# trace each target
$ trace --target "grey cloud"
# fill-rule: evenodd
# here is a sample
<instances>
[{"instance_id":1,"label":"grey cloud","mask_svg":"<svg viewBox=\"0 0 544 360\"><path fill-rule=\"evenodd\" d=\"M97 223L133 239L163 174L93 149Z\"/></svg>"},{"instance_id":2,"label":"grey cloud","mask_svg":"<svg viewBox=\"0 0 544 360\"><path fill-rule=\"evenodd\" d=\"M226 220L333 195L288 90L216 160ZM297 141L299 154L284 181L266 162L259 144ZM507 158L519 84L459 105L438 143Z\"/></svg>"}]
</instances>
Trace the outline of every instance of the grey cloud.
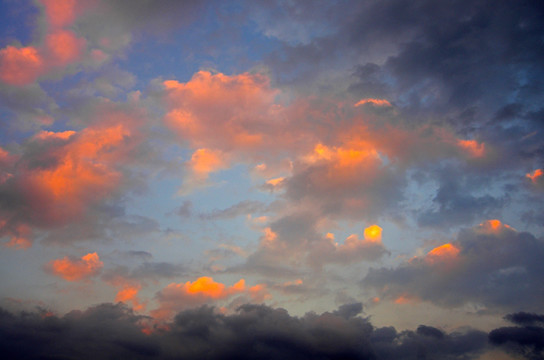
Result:
<instances>
[{"instance_id":1,"label":"grey cloud","mask_svg":"<svg viewBox=\"0 0 544 360\"><path fill-rule=\"evenodd\" d=\"M360 284L365 288L373 288L383 293L379 295L393 299L408 294L445 307L454 307L469 303L482 305L493 311L500 309L516 309L521 307L530 310L537 310L544 299L544 292L541 286L544 267L541 260L544 255L544 241L534 237L531 233L519 232L505 227L494 233L487 232L477 228L461 231L453 245L459 248L461 252L453 259L441 260L439 264L420 257L406 262L395 268L372 268Z\"/></svg>"},{"instance_id":2,"label":"grey cloud","mask_svg":"<svg viewBox=\"0 0 544 360\"><path fill-rule=\"evenodd\" d=\"M520 355L529 360L538 360L544 358L544 315L520 312L506 315L505 319L522 326L512 327L502 327L494 330L489 333L489 340L492 344L503 347L509 352L519 356Z\"/></svg>"},{"instance_id":3,"label":"grey cloud","mask_svg":"<svg viewBox=\"0 0 544 360\"><path fill-rule=\"evenodd\" d=\"M198 216L202 219L208 220L219 219L229 219L237 217L243 215L252 214L263 211L267 208L264 203L257 201L247 200L242 201L225 209L218 210L214 210L208 213L203 213Z\"/></svg>"},{"instance_id":4,"label":"grey cloud","mask_svg":"<svg viewBox=\"0 0 544 360\"><path fill-rule=\"evenodd\" d=\"M442 228L466 224L473 224L476 220L496 218L501 214L501 210L508 204L509 196L501 194L500 195L481 194L486 186L490 186L488 182L484 185L480 176L467 174L462 168L451 166L438 170L437 180L440 185L431 203L432 209L423 211L418 214L417 221L420 226L426 226ZM482 195L472 195L478 192Z\"/></svg>"}]
</instances>

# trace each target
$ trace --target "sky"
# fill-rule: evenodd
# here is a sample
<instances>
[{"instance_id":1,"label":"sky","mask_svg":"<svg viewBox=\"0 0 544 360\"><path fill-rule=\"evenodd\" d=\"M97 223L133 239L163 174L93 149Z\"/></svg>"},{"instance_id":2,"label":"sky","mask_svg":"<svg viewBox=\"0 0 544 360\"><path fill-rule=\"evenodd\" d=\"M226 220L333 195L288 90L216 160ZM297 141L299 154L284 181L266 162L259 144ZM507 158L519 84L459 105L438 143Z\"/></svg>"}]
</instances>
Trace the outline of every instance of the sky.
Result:
<instances>
[{"instance_id":1,"label":"sky","mask_svg":"<svg viewBox=\"0 0 544 360\"><path fill-rule=\"evenodd\" d=\"M154 359L540 359L544 358L544 60L544 6L540 1L434 0L293 1L3 0L0 6L0 347L9 359L113 358Z\"/></svg>"}]
</instances>

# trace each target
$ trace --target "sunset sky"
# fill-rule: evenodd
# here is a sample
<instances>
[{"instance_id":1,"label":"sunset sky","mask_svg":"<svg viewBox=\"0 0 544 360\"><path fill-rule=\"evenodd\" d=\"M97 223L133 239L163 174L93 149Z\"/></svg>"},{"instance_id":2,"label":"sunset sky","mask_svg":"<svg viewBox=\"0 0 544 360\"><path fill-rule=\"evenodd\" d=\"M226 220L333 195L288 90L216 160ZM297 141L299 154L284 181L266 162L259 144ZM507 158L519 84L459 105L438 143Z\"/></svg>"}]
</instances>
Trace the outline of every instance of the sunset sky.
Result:
<instances>
[{"instance_id":1,"label":"sunset sky","mask_svg":"<svg viewBox=\"0 0 544 360\"><path fill-rule=\"evenodd\" d=\"M0 8L0 347L9 358L258 359L538 359L544 357L544 7L541 1L497 1L375 0L353 1L2 0Z\"/></svg>"}]
</instances>

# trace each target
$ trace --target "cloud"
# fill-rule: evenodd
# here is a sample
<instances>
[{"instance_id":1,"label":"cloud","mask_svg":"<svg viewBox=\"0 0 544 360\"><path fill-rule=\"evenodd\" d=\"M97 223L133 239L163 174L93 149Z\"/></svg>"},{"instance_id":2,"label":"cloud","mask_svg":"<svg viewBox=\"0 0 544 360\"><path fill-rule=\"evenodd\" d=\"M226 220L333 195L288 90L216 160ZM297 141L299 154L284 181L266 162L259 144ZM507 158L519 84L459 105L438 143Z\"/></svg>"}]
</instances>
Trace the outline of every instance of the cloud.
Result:
<instances>
[{"instance_id":1,"label":"cloud","mask_svg":"<svg viewBox=\"0 0 544 360\"><path fill-rule=\"evenodd\" d=\"M248 288L245 284L245 280L241 279L233 285L228 287L222 283L214 281L212 277L203 276L192 282L188 281L185 283L171 283L157 293L156 297L159 303L159 307L151 312L153 316L160 318L167 318L176 312L181 310L230 298L235 295L245 294L257 301L262 301L270 296L268 293L264 284L258 284Z\"/></svg>"},{"instance_id":2,"label":"cloud","mask_svg":"<svg viewBox=\"0 0 544 360\"><path fill-rule=\"evenodd\" d=\"M75 222L83 218L91 207L109 198L123 183L124 178L123 167L128 161L130 152L140 143L140 136L137 129L137 117L119 110L109 109L99 113L104 119L79 131L40 131L20 147L20 152L11 154L4 151L4 160L0 165L0 172L3 176L0 185L1 198L0 203L0 236L12 236L19 237L30 234L33 228L53 228Z\"/></svg>"},{"instance_id":3,"label":"cloud","mask_svg":"<svg viewBox=\"0 0 544 360\"><path fill-rule=\"evenodd\" d=\"M101 304L82 311L73 311L63 316L33 312L18 315L0 310L0 343L5 355L11 358L76 357L85 359L110 357L140 359L168 359L172 358L195 359L316 359L413 359L418 357L446 359L475 358L487 350L487 333L470 329L448 333L433 327L422 325L415 330L406 330L399 332L394 327L374 327L368 319L360 316L361 304L350 304L342 306L336 311L319 314L310 312L300 317L291 316L283 309L247 304L240 306L236 312L230 315L224 315L207 306L180 312L173 321L162 325L149 325L149 318L136 315L130 308L120 304Z\"/></svg>"},{"instance_id":4,"label":"cloud","mask_svg":"<svg viewBox=\"0 0 544 360\"><path fill-rule=\"evenodd\" d=\"M262 75L246 73L230 76L219 73L215 74L204 71L198 71L188 82L183 83L173 80L164 81L165 96L168 112L165 118L166 125L177 131L181 139L188 142L194 148L209 148L224 151L231 151L241 149L249 150L261 147L265 139L270 118L274 112L274 98L278 91L271 88L268 78Z\"/></svg>"},{"instance_id":5,"label":"cloud","mask_svg":"<svg viewBox=\"0 0 544 360\"><path fill-rule=\"evenodd\" d=\"M188 172L183 181L183 184L178 193L181 195L186 195L199 188L206 187L208 184L207 180L210 174L212 173L228 167L228 162L225 155L221 151L202 148L196 150L192 155L190 160L186 164Z\"/></svg>"},{"instance_id":6,"label":"cloud","mask_svg":"<svg viewBox=\"0 0 544 360\"><path fill-rule=\"evenodd\" d=\"M79 37L69 28L76 19L76 1L68 1L61 3L50 1L42 1L45 11L48 24L42 43L36 46L17 47L10 45L0 50L0 80L9 85L20 86L31 84L40 77L58 68L63 68L80 60L86 50L86 40Z\"/></svg>"},{"instance_id":7,"label":"cloud","mask_svg":"<svg viewBox=\"0 0 544 360\"><path fill-rule=\"evenodd\" d=\"M53 274L62 278L67 281L78 281L87 279L98 274L103 267L103 263L96 252L90 253L81 257L81 259L73 260L67 257L51 261L46 268Z\"/></svg>"},{"instance_id":8,"label":"cloud","mask_svg":"<svg viewBox=\"0 0 544 360\"><path fill-rule=\"evenodd\" d=\"M379 259L383 256L388 253L381 241L381 234L382 230L378 225L373 225L364 229L364 239L359 239L357 234L352 234L345 239L343 245L334 241L334 235L329 233L318 243L312 245L308 255L308 260L312 266L320 266L327 263L348 264L361 261L375 261Z\"/></svg>"},{"instance_id":9,"label":"cloud","mask_svg":"<svg viewBox=\"0 0 544 360\"><path fill-rule=\"evenodd\" d=\"M490 220L470 229L465 229L459 233L456 240L432 249L424 256L419 256L407 261L395 268L372 268L360 284L366 289L375 289L381 298L395 299L413 297L445 307L457 307L467 304L475 304L491 309L513 309L518 308L537 309L544 298L544 294L538 285L541 281L542 265L539 259L544 253L544 242L527 232L519 232L497 220Z\"/></svg>"},{"instance_id":10,"label":"cloud","mask_svg":"<svg viewBox=\"0 0 544 360\"><path fill-rule=\"evenodd\" d=\"M43 60L37 49L33 47L27 47L19 48L12 46L8 46L0 50L0 75L0 79L6 83L13 85L24 85L32 82L43 72Z\"/></svg>"},{"instance_id":11,"label":"cloud","mask_svg":"<svg viewBox=\"0 0 544 360\"><path fill-rule=\"evenodd\" d=\"M505 319L521 326L513 327L502 327L494 330L489 333L489 340L492 344L503 347L509 352L527 359L534 360L541 359L544 355L544 315L534 314L521 312L506 315Z\"/></svg>"},{"instance_id":12,"label":"cloud","mask_svg":"<svg viewBox=\"0 0 544 360\"><path fill-rule=\"evenodd\" d=\"M362 106L368 104L369 104L380 107L390 107L391 104L388 100L382 99L366 98L359 101L354 105L355 107Z\"/></svg>"}]
</instances>

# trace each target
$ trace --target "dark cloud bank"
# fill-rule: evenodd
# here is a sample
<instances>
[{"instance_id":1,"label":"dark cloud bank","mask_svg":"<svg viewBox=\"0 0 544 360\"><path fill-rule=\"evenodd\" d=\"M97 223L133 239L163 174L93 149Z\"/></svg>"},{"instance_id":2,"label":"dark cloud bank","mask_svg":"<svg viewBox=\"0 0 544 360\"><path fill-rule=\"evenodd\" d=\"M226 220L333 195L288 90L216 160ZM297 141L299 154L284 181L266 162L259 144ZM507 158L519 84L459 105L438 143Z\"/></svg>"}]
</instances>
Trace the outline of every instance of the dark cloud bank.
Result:
<instances>
[{"instance_id":1,"label":"dark cloud bank","mask_svg":"<svg viewBox=\"0 0 544 360\"><path fill-rule=\"evenodd\" d=\"M398 331L392 327L375 328L367 318L360 316L362 305L358 303L341 306L338 310L321 314L308 313L302 317L291 316L283 309L277 309L262 305L243 305L233 315L224 315L207 306L180 312L169 326L156 327L149 336L142 332L143 324L151 325L151 319L137 314L121 303L116 304L106 303L89 308L84 311L73 311L59 318L42 311L14 314L0 308L0 349L5 359L473 359L496 346L529 359L541 359L544 340L543 315L521 313L509 314L504 318L520 326L495 329L488 334L472 329L447 333L435 327L421 325L415 330Z\"/></svg>"}]
</instances>

